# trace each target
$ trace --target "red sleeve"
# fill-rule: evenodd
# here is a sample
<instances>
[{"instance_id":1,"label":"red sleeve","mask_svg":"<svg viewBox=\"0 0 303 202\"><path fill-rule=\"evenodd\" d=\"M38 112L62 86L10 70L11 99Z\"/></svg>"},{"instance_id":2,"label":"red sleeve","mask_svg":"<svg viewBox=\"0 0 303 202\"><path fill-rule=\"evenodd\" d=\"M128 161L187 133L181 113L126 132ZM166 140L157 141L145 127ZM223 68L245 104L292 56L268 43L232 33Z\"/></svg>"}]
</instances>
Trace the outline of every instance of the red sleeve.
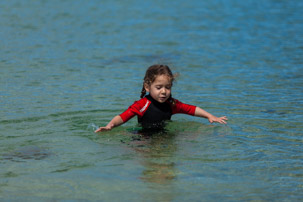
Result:
<instances>
[{"instance_id":1,"label":"red sleeve","mask_svg":"<svg viewBox=\"0 0 303 202\"><path fill-rule=\"evenodd\" d=\"M172 106L172 113L174 114L181 113L190 115L194 116L196 108L196 106L191 105L183 103L176 99L175 100L175 105Z\"/></svg>"},{"instance_id":2,"label":"red sleeve","mask_svg":"<svg viewBox=\"0 0 303 202\"><path fill-rule=\"evenodd\" d=\"M136 101L125 111L121 114L120 115L124 123L131 119L132 118L136 115L142 117L145 112L150 104L151 103L147 98L143 98L138 101Z\"/></svg>"}]
</instances>

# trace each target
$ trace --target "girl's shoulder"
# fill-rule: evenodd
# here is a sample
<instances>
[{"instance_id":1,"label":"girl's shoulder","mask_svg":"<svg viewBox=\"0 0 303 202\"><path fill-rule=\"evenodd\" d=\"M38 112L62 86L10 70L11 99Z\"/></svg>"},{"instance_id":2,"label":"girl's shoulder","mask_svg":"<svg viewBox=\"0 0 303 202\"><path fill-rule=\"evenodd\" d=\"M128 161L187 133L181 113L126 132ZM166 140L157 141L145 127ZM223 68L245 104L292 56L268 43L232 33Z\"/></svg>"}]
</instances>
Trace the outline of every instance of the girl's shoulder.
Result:
<instances>
[{"instance_id":1,"label":"girl's shoulder","mask_svg":"<svg viewBox=\"0 0 303 202\"><path fill-rule=\"evenodd\" d=\"M182 102L177 99L171 98L172 102L171 100L171 105L173 114L180 113L188 114L190 115L194 115L196 107L197 106L186 104Z\"/></svg>"},{"instance_id":2,"label":"girl's shoulder","mask_svg":"<svg viewBox=\"0 0 303 202\"><path fill-rule=\"evenodd\" d=\"M150 99L149 101L146 97L142 98L141 99L134 102L130 107L135 109L141 113L145 111L146 111L146 110L151 103Z\"/></svg>"}]
</instances>

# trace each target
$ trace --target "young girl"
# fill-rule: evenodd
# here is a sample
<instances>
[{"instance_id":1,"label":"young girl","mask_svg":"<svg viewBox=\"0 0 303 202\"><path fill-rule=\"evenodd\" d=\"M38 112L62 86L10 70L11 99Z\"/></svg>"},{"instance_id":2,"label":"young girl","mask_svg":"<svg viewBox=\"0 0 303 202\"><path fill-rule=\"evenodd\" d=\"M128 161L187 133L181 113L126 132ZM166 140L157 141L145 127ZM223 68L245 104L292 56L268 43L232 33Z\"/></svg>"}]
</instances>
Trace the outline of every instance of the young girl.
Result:
<instances>
[{"instance_id":1,"label":"young girl","mask_svg":"<svg viewBox=\"0 0 303 202\"><path fill-rule=\"evenodd\" d=\"M172 115L178 113L182 113L194 116L207 118L210 123L217 122L225 125L227 120L226 116L221 117L217 117L196 106L185 104L176 99L172 98L171 91L174 79L174 76L171 71L169 67L165 65L153 65L148 68L145 75L141 95L141 99L133 103L126 111L121 114L114 117L105 127L101 127L94 132L98 132L107 131L126 122L130 119L136 115L138 116L138 122L142 125L143 129L156 129L164 127L164 121L170 120ZM149 94L145 95L147 91Z\"/></svg>"}]
</instances>

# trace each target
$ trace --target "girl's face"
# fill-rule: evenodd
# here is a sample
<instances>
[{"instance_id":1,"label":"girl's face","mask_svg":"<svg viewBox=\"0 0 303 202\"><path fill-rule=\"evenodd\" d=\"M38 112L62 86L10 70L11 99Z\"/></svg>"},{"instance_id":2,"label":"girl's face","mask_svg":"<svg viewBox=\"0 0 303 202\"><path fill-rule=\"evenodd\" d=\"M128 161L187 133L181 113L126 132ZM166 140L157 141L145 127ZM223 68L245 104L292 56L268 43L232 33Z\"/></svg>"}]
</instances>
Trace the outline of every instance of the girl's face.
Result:
<instances>
[{"instance_id":1,"label":"girl's face","mask_svg":"<svg viewBox=\"0 0 303 202\"><path fill-rule=\"evenodd\" d=\"M161 103L163 103L167 101L171 94L171 89L172 85L171 80L168 76L164 75L158 75L155 80L151 85L145 84L144 86L146 91L150 94L152 98Z\"/></svg>"}]
</instances>

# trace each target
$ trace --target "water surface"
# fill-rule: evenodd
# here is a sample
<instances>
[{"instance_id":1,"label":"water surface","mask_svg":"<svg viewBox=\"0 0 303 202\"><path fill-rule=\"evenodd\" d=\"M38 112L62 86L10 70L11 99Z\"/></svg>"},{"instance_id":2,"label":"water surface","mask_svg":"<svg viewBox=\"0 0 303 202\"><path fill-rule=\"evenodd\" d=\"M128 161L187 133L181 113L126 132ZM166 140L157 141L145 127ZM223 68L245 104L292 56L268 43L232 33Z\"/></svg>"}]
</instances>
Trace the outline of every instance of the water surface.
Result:
<instances>
[{"instance_id":1,"label":"water surface","mask_svg":"<svg viewBox=\"0 0 303 202\"><path fill-rule=\"evenodd\" d=\"M303 4L300 0L288 1L195 1L103 1L19 1L13 0L0 2L0 146L0 199L6 201L10 200L25 201L39 200L120 201L219 201L300 201L303 196L303 139L302 135L303 127L303 67L303 19L302 14ZM228 126L209 124L207 120L183 115L175 115L166 132L147 137L138 134L138 127L135 119L103 135L93 133L95 127L104 125L139 98L144 74L147 67L155 63L164 63L180 74L173 88L173 96L186 103L197 105L218 116L225 115L229 117Z\"/></svg>"}]
</instances>

